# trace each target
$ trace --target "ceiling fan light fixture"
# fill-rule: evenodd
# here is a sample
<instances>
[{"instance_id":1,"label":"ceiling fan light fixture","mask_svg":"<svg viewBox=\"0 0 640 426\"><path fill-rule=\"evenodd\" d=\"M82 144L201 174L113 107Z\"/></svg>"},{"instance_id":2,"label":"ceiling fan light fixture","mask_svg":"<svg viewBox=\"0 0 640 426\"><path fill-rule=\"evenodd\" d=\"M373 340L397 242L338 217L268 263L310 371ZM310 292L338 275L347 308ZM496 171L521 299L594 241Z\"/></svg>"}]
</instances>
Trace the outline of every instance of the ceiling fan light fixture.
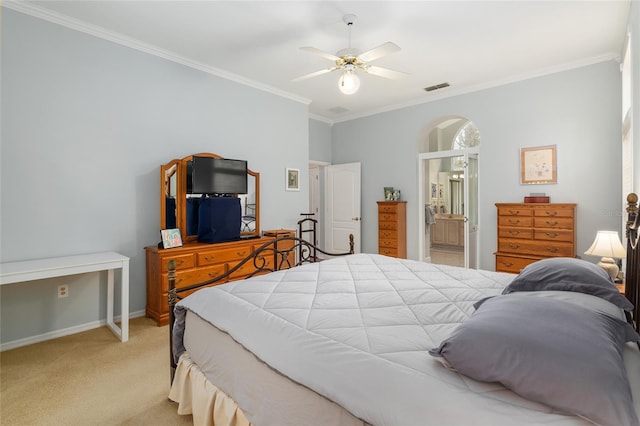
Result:
<instances>
[{"instance_id":1,"label":"ceiling fan light fixture","mask_svg":"<svg viewBox=\"0 0 640 426\"><path fill-rule=\"evenodd\" d=\"M346 95L350 95L356 93L360 86L360 79L353 70L346 70L342 75L339 80L339 88L342 93Z\"/></svg>"}]
</instances>

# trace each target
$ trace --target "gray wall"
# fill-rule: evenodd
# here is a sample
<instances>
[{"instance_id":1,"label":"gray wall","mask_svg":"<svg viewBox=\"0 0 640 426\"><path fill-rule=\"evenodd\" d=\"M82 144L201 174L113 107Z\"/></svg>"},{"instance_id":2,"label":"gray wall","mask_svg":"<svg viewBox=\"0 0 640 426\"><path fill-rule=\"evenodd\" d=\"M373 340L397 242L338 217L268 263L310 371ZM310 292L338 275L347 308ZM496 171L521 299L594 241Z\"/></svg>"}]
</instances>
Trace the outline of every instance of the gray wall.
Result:
<instances>
[{"instance_id":1,"label":"gray wall","mask_svg":"<svg viewBox=\"0 0 640 426\"><path fill-rule=\"evenodd\" d=\"M407 224L408 258L418 259L417 155L419 144L431 122L443 116L463 116L474 122L481 134L479 171L480 267L493 271L496 246L496 202L520 202L531 192L546 192L552 201L577 203L577 251L580 256L591 243L598 229L620 229L621 179L620 175L621 141L620 119L621 111L621 81L618 63L609 61L593 65L367 117L335 124L333 128L333 163L360 161L362 165L362 246L364 252L377 252L377 226L376 201L381 199L384 185L402 189L402 198L408 201ZM557 144L558 183L553 185L519 185L519 151L521 147L531 147Z\"/></svg>"},{"instance_id":2,"label":"gray wall","mask_svg":"<svg viewBox=\"0 0 640 426\"><path fill-rule=\"evenodd\" d=\"M332 126L325 122L313 119L309 119L309 159L313 161L331 163L332 159Z\"/></svg>"},{"instance_id":3,"label":"gray wall","mask_svg":"<svg viewBox=\"0 0 640 426\"><path fill-rule=\"evenodd\" d=\"M2 92L0 246L2 262L103 251L117 251L131 258L130 285L130 311L143 312L146 303L144 247L159 242L159 165L197 152L213 152L229 158L248 159L249 167L261 173L261 228L295 228L299 213L308 209L308 193L304 184L298 193L284 190L286 166L301 169L301 182L307 182L309 124L307 106L45 21L2 8ZM8 342L105 319L106 291L104 273L2 286L0 296L1 342ZM57 299L56 288L62 281L71 285L68 299Z\"/></svg>"},{"instance_id":4,"label":"gray wall","mask_svg":"<svg viewBox=\"0 0 640 426\"><path fill-rule=\"evenodd\" d=\"M633 92L632 101L632 107L635 112L640 108L640 4L637 2L631 2L631 6L629 24L629 29L631 32L632 70L632 88ZM632 115L634 116L633 125L634 145L633 149L634 155L634 192L640 196L640 115L636 112Z\"/></svg>"}]
</instances>

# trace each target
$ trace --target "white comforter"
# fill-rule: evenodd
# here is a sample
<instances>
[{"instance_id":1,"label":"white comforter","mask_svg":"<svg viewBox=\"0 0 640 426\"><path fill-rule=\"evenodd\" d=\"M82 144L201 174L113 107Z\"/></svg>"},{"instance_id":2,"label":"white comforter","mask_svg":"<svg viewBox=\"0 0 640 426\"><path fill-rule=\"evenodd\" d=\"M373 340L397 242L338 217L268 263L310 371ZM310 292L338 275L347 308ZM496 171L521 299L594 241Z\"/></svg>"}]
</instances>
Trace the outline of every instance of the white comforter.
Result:
<instances>
[{"instance_id":1,"label":"white comforter","mask_svg":"<svg viewBox=\"0 0 640 426\"><path fill-rule=\"evenodd\" d=\"M481 298L498 294L514 275L437 265L370 254L356 254L201 290L177 304L174 334L174 357L182 353L182 331L185 311L189 310L229 334L238 342L280 373L337 403L359 418L373 425L475 424L584 424L581 419L560 414L545 406L521 398L498 384L478 382L447 370L426 352L451 334L453 329L473 312L473 303Z\"/></svg>"}]
</instances>

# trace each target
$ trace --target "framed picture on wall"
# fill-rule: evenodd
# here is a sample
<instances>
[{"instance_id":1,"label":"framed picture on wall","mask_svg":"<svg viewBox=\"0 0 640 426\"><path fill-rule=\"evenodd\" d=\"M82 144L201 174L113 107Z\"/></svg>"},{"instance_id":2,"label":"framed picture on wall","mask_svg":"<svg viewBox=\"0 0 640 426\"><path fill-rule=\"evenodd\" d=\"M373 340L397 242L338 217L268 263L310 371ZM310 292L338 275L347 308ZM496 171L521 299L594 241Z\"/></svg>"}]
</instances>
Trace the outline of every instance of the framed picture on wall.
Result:
<instances>
[{"instance_id":1,"label":"framed picture on wall","mask_svg":"<svg viewBox=\"0 0 640 426\"><path fill-rule=\"evenodd\" d=\"M180 230L176 228L174 229L165 229L161 230L161 236L162 240L163 248L167 249L168 248L180 247L183 246L180 231Z\"/></svg>"},{"instance_id":2,"label":"framed picture on wall","mask_svg":"<svg viewBox=\"0 0 640 426\"><path fill-rule=\"evenodd\" d=\"M287 168L286 171L286 191L300 191L300 184L299 179L300 171L299 169Z\"/></svg>"},{"instance_id":3,"label":"framed picture on wall","mask_svg":"<svg viewBox=\"0 0 640 426\"><path fill-rule=\"evenodd\" d=\"M555 145L525 148L521 148L520 153L520 184L548 184L557 183L556 147Z\"/></svg>"}]
</instances>

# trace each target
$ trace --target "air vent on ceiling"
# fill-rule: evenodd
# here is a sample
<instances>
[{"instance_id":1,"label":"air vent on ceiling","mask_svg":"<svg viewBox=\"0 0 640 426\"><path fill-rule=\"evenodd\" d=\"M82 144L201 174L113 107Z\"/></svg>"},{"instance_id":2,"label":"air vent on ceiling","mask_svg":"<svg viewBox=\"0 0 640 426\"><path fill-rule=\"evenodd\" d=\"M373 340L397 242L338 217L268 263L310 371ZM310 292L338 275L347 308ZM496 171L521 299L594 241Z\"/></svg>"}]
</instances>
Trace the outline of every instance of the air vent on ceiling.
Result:
<instances>
[{"instance_id":1,"label":"air vent on ceiling","mask_svg":"<svg viewBox=\"0 0 640 426\"><path fill-rule=\"evenodd\" d=\"M445 82L443 83L442 83L424 88L425 91L429 92L444 88L449 87L450 85L449 83Z\"/></svg>"},{"instance_id":2,"label":"air vent on ceiling","mask_svg":"<svg viewBox=\"0 0 640 426\"><path fill-rule=\"evenodd\" d=\"M345 108L341 107L337 106L339 107L334 107L329 109L329 111L335 114L342 114L348 112L349 110Z\"/></svg>"}]
</instances>

